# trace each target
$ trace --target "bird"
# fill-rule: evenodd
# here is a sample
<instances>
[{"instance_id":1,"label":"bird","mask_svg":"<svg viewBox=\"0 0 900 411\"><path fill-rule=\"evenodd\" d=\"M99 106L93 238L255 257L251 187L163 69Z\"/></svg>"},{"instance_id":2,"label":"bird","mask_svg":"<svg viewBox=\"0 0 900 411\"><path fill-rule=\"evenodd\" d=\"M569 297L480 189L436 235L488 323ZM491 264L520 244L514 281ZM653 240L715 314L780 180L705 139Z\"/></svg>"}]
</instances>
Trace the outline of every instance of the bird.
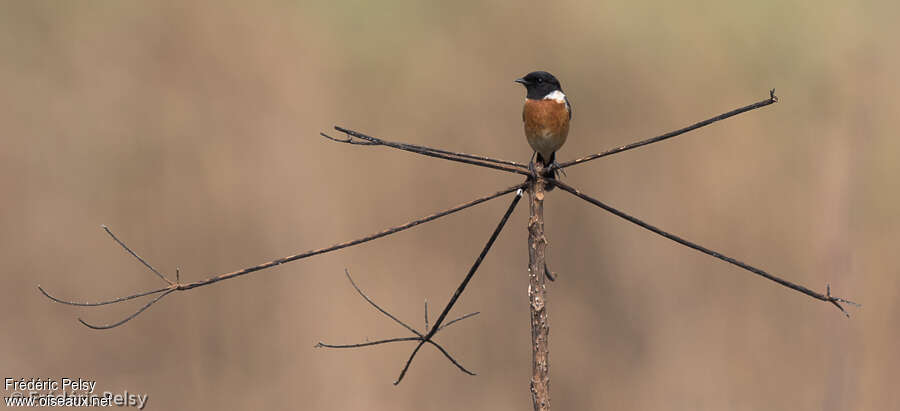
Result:
<instances>
[{"instance_id":1,"label":"bird","mask_svg":"<svg viewBox=\"0 0 900 411\"><path fill-rule=\"evenodd\" d=\"M535 71L515 80L526 88L527 92L522 114L525 134L527 141L535 153L536 159L545 169L558 166L555 159L555 153L565 144L569 131L569 124L572 117L572 109L567 97L563 92L559 80L553 75L545 71ZM549 176L555 179L558 169L554 168ZM545 189L549 191L553 188L552 184L548 184Z\"/></svg>"}]
</instances>

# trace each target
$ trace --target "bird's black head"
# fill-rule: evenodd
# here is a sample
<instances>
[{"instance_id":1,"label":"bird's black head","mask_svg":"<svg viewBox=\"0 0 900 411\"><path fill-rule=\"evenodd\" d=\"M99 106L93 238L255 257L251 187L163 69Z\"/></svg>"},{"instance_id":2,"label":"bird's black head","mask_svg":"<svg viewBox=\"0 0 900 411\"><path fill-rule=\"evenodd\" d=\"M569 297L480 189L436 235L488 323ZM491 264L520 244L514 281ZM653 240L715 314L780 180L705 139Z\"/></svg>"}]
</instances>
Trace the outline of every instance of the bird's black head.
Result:
<instances>
[{"instance_id":1,"label":"bird's black head","mask_svg":"<svg viewBox=\"0 0 900 411\"><path fill-rule=\"evenodd\" d=\"M521 78L514 81L523 84L527 90L527 98L532 99L541 99L554 91L562 91L561 86L557 78L548 72L542 71L534 71Z\"/></svg>"}]
</instances>

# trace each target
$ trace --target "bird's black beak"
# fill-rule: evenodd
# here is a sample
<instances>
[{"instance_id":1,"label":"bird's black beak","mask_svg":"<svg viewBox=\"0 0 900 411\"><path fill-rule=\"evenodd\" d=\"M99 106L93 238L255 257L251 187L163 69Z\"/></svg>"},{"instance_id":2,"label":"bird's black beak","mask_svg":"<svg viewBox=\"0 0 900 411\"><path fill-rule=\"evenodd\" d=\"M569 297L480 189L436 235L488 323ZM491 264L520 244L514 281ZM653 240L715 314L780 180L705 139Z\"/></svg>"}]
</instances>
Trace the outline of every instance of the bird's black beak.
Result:
<instances>
[{"instance_id":1,"label":"bird's black beak","mask_svg":"<svg viewBox=\"0 0 900 411\"><path fill-rule=\"evenodd\" d=\"M519 78L519 79L514 80L514 82L519 83L525 85L529 84L528 83L528 81L523 78Z\"/></svg>"}]
</instances>

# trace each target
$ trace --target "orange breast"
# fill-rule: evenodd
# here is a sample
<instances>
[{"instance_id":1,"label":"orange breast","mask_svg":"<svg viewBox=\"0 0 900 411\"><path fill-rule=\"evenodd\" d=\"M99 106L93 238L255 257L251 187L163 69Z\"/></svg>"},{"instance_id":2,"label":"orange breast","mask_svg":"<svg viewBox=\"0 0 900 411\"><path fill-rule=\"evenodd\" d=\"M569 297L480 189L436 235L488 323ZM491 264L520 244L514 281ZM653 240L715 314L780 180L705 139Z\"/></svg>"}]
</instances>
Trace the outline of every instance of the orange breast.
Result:
<instances>
[{"instance_id":1,"label":"orange breast","mask_svg":"<svg viewBox=\"0 0 900 411\"><path fill-rule=\"evenodd\" d=\"M543 158L547 159L565 143L569 129L569 113L564 102L560 102L551 99L539 100L526 99L523 111L524 128L528 143L534 150L540 153Z\"/></svg>"}]
</instances>

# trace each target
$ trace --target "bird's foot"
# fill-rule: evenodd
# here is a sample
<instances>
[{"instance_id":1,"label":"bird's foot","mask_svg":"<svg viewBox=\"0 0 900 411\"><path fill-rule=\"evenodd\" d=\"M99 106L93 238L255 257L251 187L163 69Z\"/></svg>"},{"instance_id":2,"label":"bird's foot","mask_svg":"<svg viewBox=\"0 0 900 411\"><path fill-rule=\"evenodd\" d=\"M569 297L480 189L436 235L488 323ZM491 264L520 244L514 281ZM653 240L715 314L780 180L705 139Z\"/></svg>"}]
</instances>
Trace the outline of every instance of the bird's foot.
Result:
<instances>
[{"instance_id":1,"label":"bird's foot","mask_svg":"<svg viewBox=\"0 0 900 411\"><path fill-rule=\"evenodd\" d=\"M563 168L561 168L561 164L555 160L547 167L547 171L548 175L552 178L555 178L557 174L560 174L564 176L567 176Z\"/></svg>"}]
</instances>

